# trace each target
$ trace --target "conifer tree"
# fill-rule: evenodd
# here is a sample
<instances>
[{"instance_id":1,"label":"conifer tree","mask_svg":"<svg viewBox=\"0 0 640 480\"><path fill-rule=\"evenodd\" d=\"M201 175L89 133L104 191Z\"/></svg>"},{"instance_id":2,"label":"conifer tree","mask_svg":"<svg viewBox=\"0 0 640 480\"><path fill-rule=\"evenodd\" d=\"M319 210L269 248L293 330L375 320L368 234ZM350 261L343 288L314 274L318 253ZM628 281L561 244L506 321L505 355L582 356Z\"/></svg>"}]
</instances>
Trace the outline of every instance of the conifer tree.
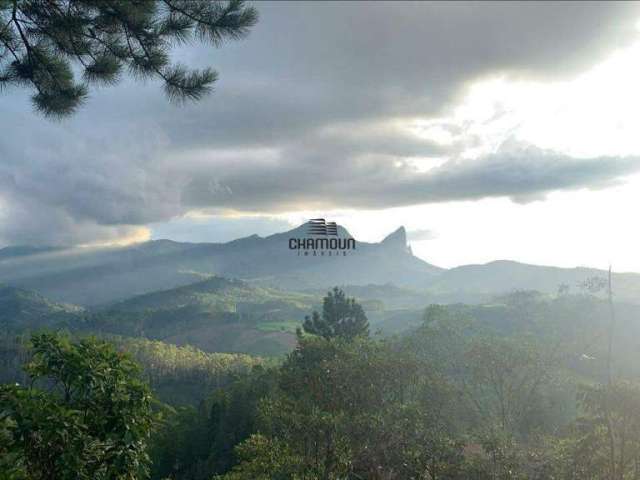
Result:
<instances>
[{"instance_id":1,"label":"conifer tree","mask_svg":"<svg viewBox=\"0 0 640 480\"><path fill-rule=\"evenodd\" d=\"M322 315L316 311L312 313L311 317L307 316L303 324L304 332L321 336L325 338L340 337L348 339L352 339L358 336L368 335L369 331L369 327L368 320L361 306L352 298L347 298L344 292L336 286L332 291L329 291L327 295L323 300L323 304Z\"/></svg>"},{"instance_id":2,"label":"conifer tree","mask_svg":"<svg viewBox=\"0 0 640 480\"><path fill-rule=\"evenodd\" d=\"M171 62L169 53L172 47L195 39L218 47L228 40L235 40L245 37L257 20L257 11L240 0L221 1L203 0L0 0L0 90L10 86L26 87L34 91L32 98L35 109L46 116L61 117L72 114L84 101L92 84L112 85L118 82L125 71L137 79L159 78L163 81L165 92L171 101L197 100L208 94L217 78L217 72L210 68L191 70L180 64ZM83 78L78 81L74 73L79 70Z\"/></svg>"}]
</instances>

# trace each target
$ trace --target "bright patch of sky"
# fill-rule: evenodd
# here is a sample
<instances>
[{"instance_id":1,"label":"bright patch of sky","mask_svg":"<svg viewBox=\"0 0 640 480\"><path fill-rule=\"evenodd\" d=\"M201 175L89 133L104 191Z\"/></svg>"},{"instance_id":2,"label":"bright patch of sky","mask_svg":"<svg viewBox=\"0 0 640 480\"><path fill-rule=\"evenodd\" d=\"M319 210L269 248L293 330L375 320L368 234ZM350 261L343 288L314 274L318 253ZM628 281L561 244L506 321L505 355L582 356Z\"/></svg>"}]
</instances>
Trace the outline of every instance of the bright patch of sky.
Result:
<instances>
[{"instance_id":1,"label":"bright patch of sky","mask_svg":"<svg viewBox=\"0 0 640 480\"><path fill-rule=\"evenodd\" d=\"M401 224L410 231L428 228L438 234L435 238L411 242L414 253L427 261L446 267L504 259L569 267L582 265L605 268L610 264L618 271L640 271L640 222L637 215L640 204L640 176L634 174L621 184L606 189L551 193L543 199L525 204L517 204L508 199L490 199L406 207L379 211L304 212L286 216L294 224L308 217L323 214L347 226L356 237L369 241L378 241ZM640 42L632 47L612 54L607 60L572 80L552 83L527 81L503 77L486 79L470 86L466 95L447 117L436 119L410 119L405 126L415 134L445 144L476 138L475 145L460 151L460 157L469 159L495 151L509 143L527 143L579 157L640 154ZM425 171L442 163L445 159L416 159L417 167Z\"/></svg>"}]
</instances>

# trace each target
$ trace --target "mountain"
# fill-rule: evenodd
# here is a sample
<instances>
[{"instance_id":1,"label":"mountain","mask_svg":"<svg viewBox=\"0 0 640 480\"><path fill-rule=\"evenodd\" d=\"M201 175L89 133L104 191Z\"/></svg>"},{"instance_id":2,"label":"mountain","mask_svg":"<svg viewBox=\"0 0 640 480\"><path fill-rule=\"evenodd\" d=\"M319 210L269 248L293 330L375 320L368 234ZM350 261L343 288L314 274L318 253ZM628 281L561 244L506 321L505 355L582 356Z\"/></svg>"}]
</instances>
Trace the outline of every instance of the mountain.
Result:
<instances>
[{"instance_id":1,"label":"mountain","mask_svg":"<svg viewBox=\"0 0 640 480\"><path fill-rule=\"evenodd\" d=\"M478 265L467 265L444 270L414 256L408 244L405 228L400 227L378 243L357 242L343 226L336 226L337 235L321 236L309 235L309 224L304 224L292 230L264 237L254 235L224 243L191 243L157 240L116 248L94 248L56 249L45 247L11 247L0 251L0 281L13 286L36 291L55 301L90 306L108 305L134 296L191 284L214 276L241 279L255 286L273 287L281 290L321 292L335 285L356 287L393 285L403 292L376 292L375 299L384 302L390 308L413 308L430 303L480 303L489 301L495 295L514 290L536 290L554 295L560 285L566 284L575 292L580 283L590 277L607 275L605 271L586 268L563 268L533 265L504 260ZM640 275L633 273L617 273L613 275L616 298L640 304ZM297 248L308 239L326 242L330 239L355 241L355 249L332 251L323 247L314 249ZM354 295L371 298L368 293L361 289Z\"/></svg>"},{"instance_id":2,"label":"mountain","mask_svg":"<svg viewBox=\"0 0 640 480\"><path fill-rule=\"evenodd\" d=\"M607 271L584 267L567 268L533 265L504 260L500 260L484 264L462 266L443 271L428 285L427 292L428 296L442 303L453 303L457 302L478 303L489 300L494 296L514 290L536 290L543 293L552 294L557 293L559 286L564 284L574 293L580 291L580 284L590 277L607 277ZM640 274L632 273L613 273L612 280L616 299L633 303L640 303Z\"/></svg>"},{"instance_id":3,"label":"mountain","mask_svg":"<svg viewBox=\"0 0 640 480\"><path fill-rule=\"evenodd\" d=\"M140 294L189 284L212 275L243 279L254 283L286 289L328 288L336 283L362 284L390 282L400 286L423 287L443 270L414 256L408 248L405 229L401 227L379 243L356 242L355 249L323 255L309 251L307 255L300 249L290 249L290 239L320 238L306 233L308 226L304 224L295 229L263 238L255 235L225 243L183 243L166 240L150 241L126 247L94 249L78 248L0 258L0 280L12 285L37 291L57 301L86 305L106 304ZM338 225L336 238L343 239L353 238L345 228Z\"/></svg>"},{"instance_id":4,"label":"mountain","mask_svg":"<svg viewBox=\"0 0 640 480\"><path fill-rule=\"evenodd\" d=\"M205 352L245 353L267 356L285 354L295 345L295 331L312 310L319 310L326 291L290 292L249 283L241 280L215 276L187 285L140 295L102 307L85 308L53 302L35 292L9 286L0 289L0 326L13 333L43 328L50 329L62 329L81 334L95 334L112 338L161 341L163 345L193 346ZM373 331L377 331L377 324L402 313L406 316L411 314L413 321L419 320L426 303L424 297L410 290L390 285L345 286L346 291L357 298L369 316ZM414 310L404 311L405 305L415 305Z\"/></svg>"},{"instance_id":5,"label":"mountain","mask_svg":"<svg viewBox=\"0 0 640 480\"><path fill-rule=\"evenodd\" d=\"M32 255L39 253L47 253L63 249L59 247L41 246L42 247L34 246L8 246L10 247L0 248L0 260L5 259L18 257Z\"/></svg>"},{"instance_id":6,"label":"mountain","mask_svg":"<svg viewBox=\"0 0 640 480\"><path fill-rule=\"evenodd\" d=\"M0 286L0 330L9 331L27 329L35 329L56 324L66 324L74 322L85 311L79 306L56 303L35 292L9 286Z\"/></svg>"}]
</instances>

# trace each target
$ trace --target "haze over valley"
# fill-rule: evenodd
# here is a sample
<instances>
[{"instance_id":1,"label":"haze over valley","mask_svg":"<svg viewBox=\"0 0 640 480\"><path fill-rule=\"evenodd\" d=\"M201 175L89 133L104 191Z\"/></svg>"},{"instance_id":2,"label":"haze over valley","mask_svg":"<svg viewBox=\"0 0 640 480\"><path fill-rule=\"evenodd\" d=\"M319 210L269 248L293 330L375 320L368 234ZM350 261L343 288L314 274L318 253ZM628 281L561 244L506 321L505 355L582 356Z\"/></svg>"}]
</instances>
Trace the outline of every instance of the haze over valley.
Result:
<instances>
[{"instance_id":1,"label":"haze over valley","mask_svg":"<svg viewBox=\"0 0 640 480\"><path fill-rule=\"evenodd\" d=\"M402 226L378 243L356 242L356 249L337 256L315 254L303 255L289 248L289 238L307 237L308 223L292 230L264 237L253 235L224 243L196 243L155 240L123 247L95 248L14 247L0 250L0 281L4 283L0 304L4 326L15 331L52 327L84 332L149 338L179 345L192 345L205 351L279 355L286 353L295 345L295 332L309 311L320 308L324 294L337 284L363 305L374 330L386 335L400 334L420 325L424 310L430 304L494 305L510 295L529 294L542 301L589 293L583 284L591 278L607 276L607 272L588 268L564 268L530 265L504 260L445 269L424 261L413 255ZM640 304L640 273L613 273L616 301L630 305ZM338 238L351 238L349 230L339 225Z\"/></svg>"}]
</instances>

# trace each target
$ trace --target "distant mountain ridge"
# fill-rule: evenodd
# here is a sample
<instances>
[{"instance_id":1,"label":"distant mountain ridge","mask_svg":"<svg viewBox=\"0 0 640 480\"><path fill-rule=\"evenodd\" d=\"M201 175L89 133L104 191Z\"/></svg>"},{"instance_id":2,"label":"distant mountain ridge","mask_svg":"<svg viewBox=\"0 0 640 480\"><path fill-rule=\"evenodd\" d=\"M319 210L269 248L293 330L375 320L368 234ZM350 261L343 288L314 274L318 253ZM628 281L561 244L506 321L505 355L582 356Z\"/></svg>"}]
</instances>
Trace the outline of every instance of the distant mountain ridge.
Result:
<instances>
[{"instance_id":1,"label":"distant mountain ridge","mask_svg":"<svg viewBox=\"0 0 640 480\"><path fill-rule=\"evenodd\" d=\"M390 284L410 289L425 297L425 303L483 302L500 293L515 290L538 290L544 293L555 293L561 284L566 284L575 291L579 283L592 276L604 276L606 271L586 268L566 268L532 265L503 260L480 265L467 265L449 269L443 269L414 256L408 243L405 228L400 227L378 243L356 242L356 249L343 256L304 255L289 249L289 239L308 236L308 225L304 224L289 231L263 237L253 235L224 243L194 243L154 240L125 247L90 249L64 249L45 247L10 247L0 250L0 281L13 286L34 290L55 301L90 306L109 304L135 296L191 284L215 275L243 280L252 284L301 291L321 290L336 285L381 285ZM640 304L640 273L614 274L614 289L618 299ZM354 238L343 226L337 226L338 237Z\"/></svg>"},{"instance_id":2,"label":"distant mountain ridge","mask_svg":"<svg viewBox=\"0 0 640 480\"><path fill-rule=\"evenodd\" d=\"M466 265L446 270L429 285L428 289L431 294L441 299L444 304L457 302L478 303L489 300L495 295L515 290L535 290L549 294L555 294L560 286L564 285L573 293L580 291L580 284L591 277L607 277L607 271L584 267L567 268L533 265L507 260L498 260L484 264ZM640 273L614 273L612 279L614 294L618 300L640 304Z\"/></svg>"},{"instance_id":3,"label":"distant mountain ridge","mask_svg":"<svg viewBox=\"0 0 640 480\"><path fill-rule=\"evenodd\" d=\"M289 249L289 238L306 237L307 229L304 224L292 230L264 237L254 235L224 243L185 243L166 240L156 240L119 248L87 249L74 249L0 259L0 281L37 291L55 300L84 305L97 305L125 299L132 296L192 283L209 275L216 275L289 289L328 287L338 282L351 284L388 283L421 287L443 270L414 256L408 247L404 228L400 228L379 243L357 242L355 250L347 252L346 256L298 255L297 251ZM353 238L343 226L337 226L338 236Z\"/></svg>"}]
</instances>

